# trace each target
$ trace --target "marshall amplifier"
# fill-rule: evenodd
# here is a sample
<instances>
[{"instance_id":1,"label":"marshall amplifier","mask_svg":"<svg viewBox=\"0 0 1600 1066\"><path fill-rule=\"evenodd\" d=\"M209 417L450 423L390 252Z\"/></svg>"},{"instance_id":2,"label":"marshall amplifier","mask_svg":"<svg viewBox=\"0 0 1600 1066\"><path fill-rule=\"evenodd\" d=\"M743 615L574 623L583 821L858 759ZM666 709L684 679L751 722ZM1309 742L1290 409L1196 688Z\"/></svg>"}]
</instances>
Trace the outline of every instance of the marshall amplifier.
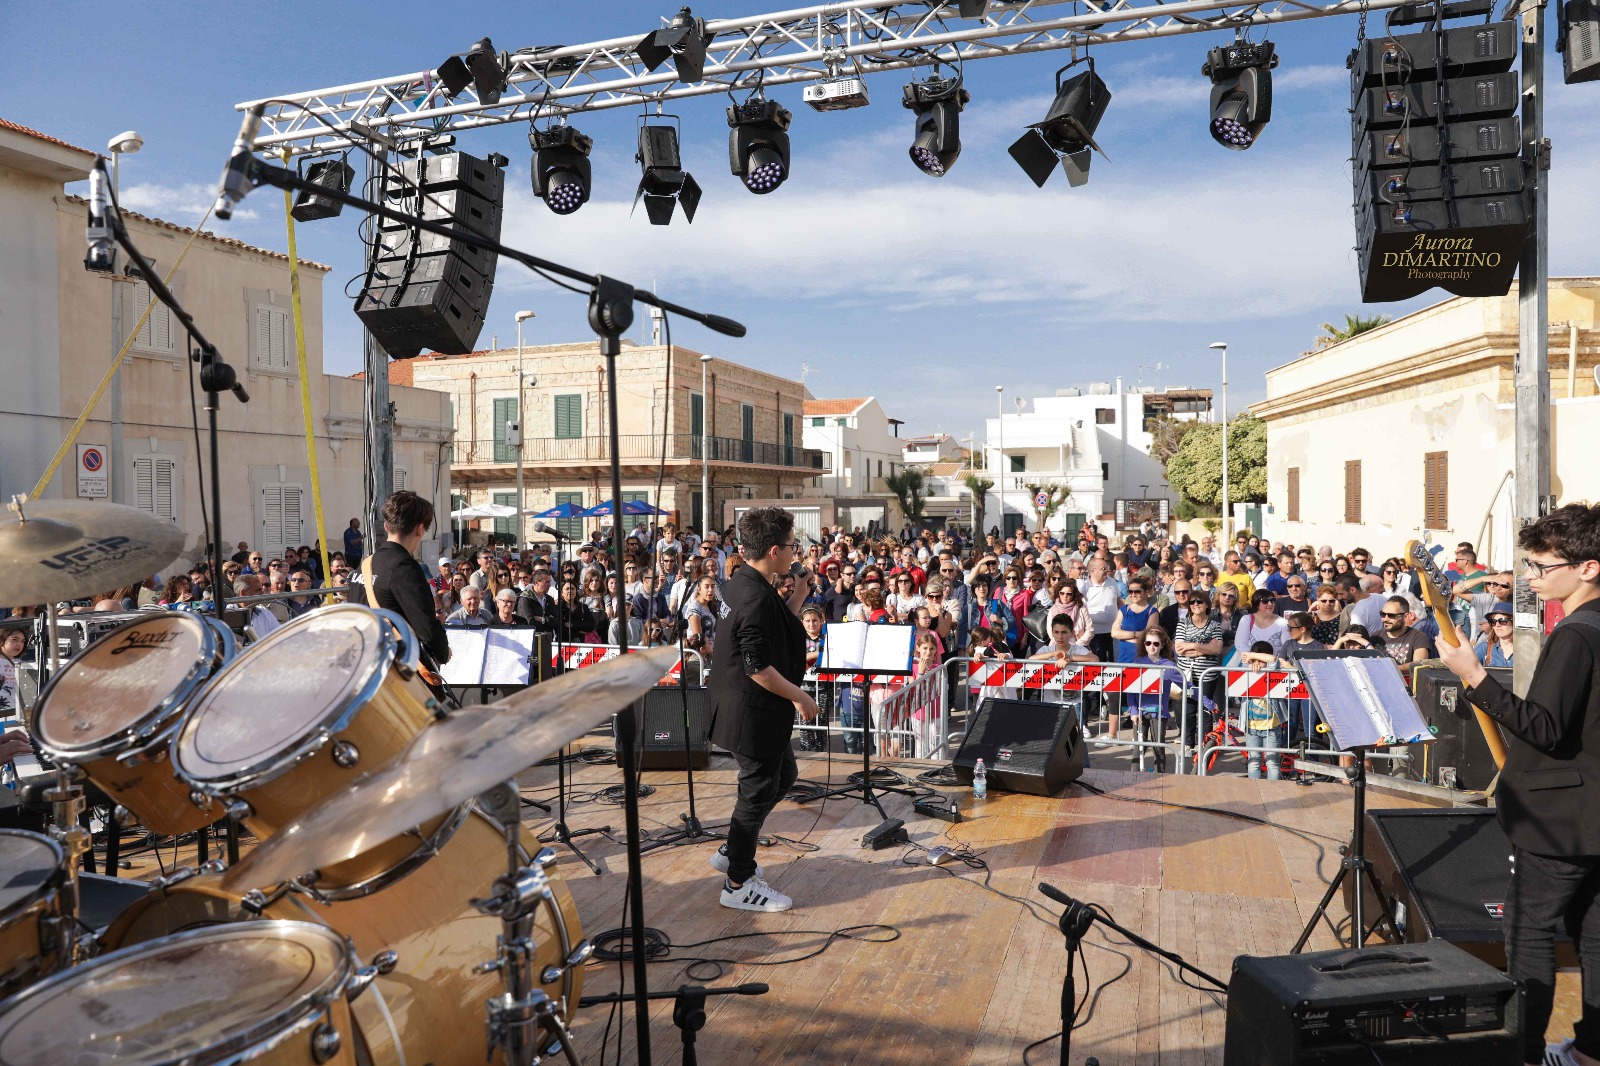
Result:
<instances>
[{"instance_id":1,"label":"marshall amplifier","mask_svg":"<svg viewBox=\"0 0 1600 1066\"><path fill-rule=\"evenodd\" d=\"M1436 1064L1443 1066L1517 1066L1521 1061L1521 992L1516 984L1491 966L1443 941L1397 947L1329 951L1274 957L1237 957L1229 984L1223 1066L1405 1066Z\"/></svg>"},{"instance_id":2,"label":"marshall amplifier","mask_svg":"<svg viewBox=\"0 0 1600 1066\"><path fill-rule=\"evenodd\" d=\"M686 769L683 698L678 688L655 688L646 694L638 746L640 770ZM687 687L689 720L687 768L703 770L708 767L710 750L706 689L698 687Z\"/></svg>"},{"instance_id":3,"label":"marshall amplifier","mask_svg":"<svg viewBox=\"0 0 1600 1066\"><path fill-rule=\"evenodd\" d=\"M1081 776L1084 766L1084 747L1075 707L1042 702L985 698L975 713L953 762L959 783L970 785L977 758L985 760L988 789L1040 795L1055 795Z\"/></svg>"}]
</instances>

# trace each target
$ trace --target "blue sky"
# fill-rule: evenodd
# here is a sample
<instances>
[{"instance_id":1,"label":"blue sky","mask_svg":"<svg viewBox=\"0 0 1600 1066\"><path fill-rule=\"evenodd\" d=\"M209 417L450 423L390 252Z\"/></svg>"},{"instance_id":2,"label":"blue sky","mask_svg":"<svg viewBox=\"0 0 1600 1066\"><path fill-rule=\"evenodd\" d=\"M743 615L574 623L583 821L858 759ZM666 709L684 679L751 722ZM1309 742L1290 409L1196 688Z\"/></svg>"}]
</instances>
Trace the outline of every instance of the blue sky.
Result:
<instances>
[{"instance_id":1,"label":"blue sky","mask_svg":"<svg viewBox=\"0 0 1600 1066\"><path fill-rule=\"evenodd\" d=\"M1025 124L1043 117L1064 52L973 62L965 70L972 101L962 117L963 156L942 181L923 176L907 159L912 117L898 102L906 71L873 75L870 108L820 115L801 103L798 85L771 93L793 111L793 177L770 196L751 196L727 170L725 96L679 100L687 164L706 192L695 224L655 228L628 212L636 182L634 112L618 108L573 120L594 139L595 198L575 214L558 218L529 193L527 130L521 122L464 134L461 147L478 156L498 150L511 158L503 240L540 255L657 288L663 296L745 321L750 335L735 341L680 322L675 342L795 378L806 363L817 396L877 395L907 433L981 431L1000 383L1012 397L1101 380L1218 387L1212 340L1230 343L1230 408L1264 397L1263 372L1310 347L1322 324L1353 312L1401 314L1444 297L1439 292L1402 305L1360 305L1349 203L1347 56L1358 28L1354 17L1285 24L1267 31L1278 48L1273 121L1252 150L1231 153L1209 139L1204 53L1230 36L1214 32L1098 48L1097 67L1114 95L1096 136L1110 158L1095 158L1089 185L1071 190L1059 174L1037 190L1004 152ZM235 102L430 68L485 34L501 49L592 41L650 31L676 0L444 6L396 0L381 6L285 0L261 9L161 0L139 4L65 1L0 6L0 35L9 41L10 93L0 115L93 150L127 127L145 136L145 150L124 160L122 191L127 203L186 226L199 221L238 126ZM1554 142L1551 273L1596 273L1600 217L1590 186L1600 160L1591 132L1595 90L1560 84L1560 59L1551 51L1547 132ZM352 215L297 227L301 254L335 266L327 281L326 360L331 373L360 369L360 326L339 291L361 268L361 248ZM514 313L533 308L529 344L587 338L582 300L502 263L481 345L515 343ZM280 250L286 246L280 196L262 190L216 231ZM710 19L788 7L725 3L694 6Z\"/></svg>"}]
</instances>

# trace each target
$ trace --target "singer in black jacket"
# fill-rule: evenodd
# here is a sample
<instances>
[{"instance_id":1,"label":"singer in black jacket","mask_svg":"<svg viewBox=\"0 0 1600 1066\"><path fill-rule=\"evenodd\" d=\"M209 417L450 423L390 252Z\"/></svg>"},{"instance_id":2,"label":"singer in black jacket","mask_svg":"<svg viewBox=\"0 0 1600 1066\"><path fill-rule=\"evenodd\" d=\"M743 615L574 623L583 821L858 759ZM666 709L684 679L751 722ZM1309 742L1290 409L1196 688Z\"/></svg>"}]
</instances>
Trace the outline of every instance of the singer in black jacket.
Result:
<instances>
[{"instance_id":1,"label":"singer in black jacket","mask_svg":"<svg viewBox=\"0 0 1600 1066\"><path fill-rule=\"evenodd\" d=\"M1600 1060L1600 867L1600 743L1600 549L1600 508L1572 503L1524 527L1518 535L1529 583L1542 599L1561 600L1566 615L1544 642L1526 697L1517 697L1489 676L1459 628L1459 647L1440 643L1440 658L1465 683L1470 700L1504 727L1510 738L1496 798L1498 816L1515 851L1504 919L1509 975L1525 988L1524 1062L1585 1066ZM1573 1039L1547 1049L1544 1035L1553 1009L1556 931L1563 925L1573 932L1582 964L1582 1012Z\"/></svg>"},{"instance_id":2,"label":"singer in black jacket","mask_svg":"<svg viewBox=\"0 0 1600 1066\"><path fill-rule=\"evenodd\" d=\"M780 507L748 509L738 521L740 548L745 564L737 569L719 591L728 611L719 623L708 692L712 741L732 753L739 767L738 795L724 847L712 856L712 867L727 873L720 897L721 906L742 910L779 911L790 909L793 901L767 884L755 859L756 843L766 816L794 783L798 772L790 741L796 713L807 722L818 716L817 702L799 686L806 668L805 632L797 616L816 579L807 569L799 568L795 592L786 603L774 586L794 566L798 547L794 540L793 516Z\"/></svg>"},{"instance_id":3,"label":"singer in black jacket","mask_svg":"<svg viewBox=\"0 0 1600 1066\"><path fill-rule=\"evenodd\" d=\"M391 495L385 502L382 514L387 539L371 556L371 590L378 606L399 613L411 627L432 667L449 661L451 651L445 631L435 612L433 593L415 553L431 527L435 510L429 501L408 490L402 490Z\"/></svg>"}]
</instances>

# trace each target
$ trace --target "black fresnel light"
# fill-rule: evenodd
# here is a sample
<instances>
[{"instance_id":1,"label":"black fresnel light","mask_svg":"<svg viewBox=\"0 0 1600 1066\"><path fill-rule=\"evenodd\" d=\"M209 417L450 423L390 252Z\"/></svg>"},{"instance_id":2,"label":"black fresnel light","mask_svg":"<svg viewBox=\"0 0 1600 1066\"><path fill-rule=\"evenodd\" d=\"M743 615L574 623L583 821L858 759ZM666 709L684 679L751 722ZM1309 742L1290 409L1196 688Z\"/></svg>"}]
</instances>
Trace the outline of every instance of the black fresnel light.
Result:
<instances>
[{"instance_id":1,"label":"black fresnel light","mask_svg":"<svg viewBox=\"0 0 1600 1066\"><path fill-rule=\"evenodd\" d=\"M914 139L909 151L911 159L924 172L936 177L943 177L955 163L961 152L959 133L959 115L971 96L963 87L961 77L943 78L934 75L923 81L913 81L904 87L903 106L914 112L916 122Z\"/></svg>"},{"instance_id":2,"label":"black fresnel light","mask_svg":"<svg viewBox=\"0 0 1600 1066\"><path fill-rule=\"evenodd\" d=\"M706 32L704 19L693 16L689 7L684 6L674 17L667 27L650 33L639 41L633 50L649 71L653 71L669 58L673 59L678 80L687 84L703 81L706 54L713 35Z\"/></svg>"},{"instance_id":3,"label":"black fresnel light","mask_svg":"<svg viewBox=\"0 0 1600 1066\"><path fill-rule=\"evenodd\" d=\"M1111 93L1095 71L1092 57L1085 57L1058 69L1056 94L1047 115L1041 122L1030 125L1024 134L1007 151L1036 185L1042 188L1059 162L1072 188L1087 183L1092 151L1104 152L1092 137L1109 104ZM1081 62L1089 68L1064 80L1065 73Z\"/></svg>"},{"instance_id":4,"label":"black fresnel light","mask_svg":"<svg viewBox=\"0 0 1600 1066\"><path fill-rule=\"evenodd\" d=\"M646 122L640 129L636 161L640 163L642 172L634 203L643 198L650 224L665 225L670 224L675 204L681 204L686 221L692 223L701 195L701 189L689 173L682 167L677 127L670 125Z\"/></svg>"},{"instance_id":5,"label":"black fresnel light","mask_svg":"<svg viewBox=\"0 0 1600 1066\"><path fill-rule=\"evenodd\" d=\"M1211 49L1201 71L1212 81L1210 131L1214 139L1231 150L1245 150L1252 146L1270 120L1272 101L1271 69L1279 65L1273 42L1250 43L1242 38L1227 46Z\"/></svg>"},{"instance_id":6,"label":"black fresnel light","mask_svg":"<svg viewBox=\"0 0 1600 1066\"><path fill-rule=\"evenodd\" d=\"M480 103L490 105L497 104L507 84L506 75L507 59L497 54L490 39L486 37L476 42L463 57L458 55L449 57L436 71L448 97L453 99L469 86L473 87Z\"/></svg>"},{"instance_id":7,"label":"black fresnel light","mask_svg":"<svg viewBox=\"0 0 1600 1066\"><path fill-rule=\"evenodd\" d=\"M531 175L533 192L557 215L572 214L590 198L592 183L591 163L589 158L593 143L592 139L570 126L558 125L544 130L530 129L529 138L533 153Z\"/></svg>"},{"instance_id":8,"label":"black fresnel light","mask_svg":"<svg viewBox=\"0 0 1600 1066\"><path fill-rule=\"evenodd\" d=\"M790 172L790 140L787 132L792 120L791 112L776 102L757 97L728 107L730 171L740 178L751 192L764 195L774 190L786 180Z\"/></svg>"}]
</instances>

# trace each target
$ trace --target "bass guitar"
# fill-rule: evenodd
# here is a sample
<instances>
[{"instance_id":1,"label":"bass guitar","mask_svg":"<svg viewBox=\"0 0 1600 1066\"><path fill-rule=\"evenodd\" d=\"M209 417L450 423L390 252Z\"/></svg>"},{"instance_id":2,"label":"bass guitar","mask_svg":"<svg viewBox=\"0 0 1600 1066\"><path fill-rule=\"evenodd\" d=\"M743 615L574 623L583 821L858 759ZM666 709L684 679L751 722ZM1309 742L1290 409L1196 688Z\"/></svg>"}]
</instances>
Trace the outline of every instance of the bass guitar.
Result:
<instances>
[{"instance_id":1,"label":"bass guitar","mask_svg":"<svg viewBox=\"0 0 1600 1066\"><path fill-rule=\"evenodd\" d=\"M1449 602L1444 589L1448 583L1421 541L1413 540L1407 544L1407 554L1416 568L1419 588L1423 599L1432 612L1440 630L1440 638L1455 648L1459 646L1455 624L1449 613ZM1497 769L1503 768L1506 757L1505 745L1496 722L1475 705L1471 707Z\"/></svg>"}]
</instances>

